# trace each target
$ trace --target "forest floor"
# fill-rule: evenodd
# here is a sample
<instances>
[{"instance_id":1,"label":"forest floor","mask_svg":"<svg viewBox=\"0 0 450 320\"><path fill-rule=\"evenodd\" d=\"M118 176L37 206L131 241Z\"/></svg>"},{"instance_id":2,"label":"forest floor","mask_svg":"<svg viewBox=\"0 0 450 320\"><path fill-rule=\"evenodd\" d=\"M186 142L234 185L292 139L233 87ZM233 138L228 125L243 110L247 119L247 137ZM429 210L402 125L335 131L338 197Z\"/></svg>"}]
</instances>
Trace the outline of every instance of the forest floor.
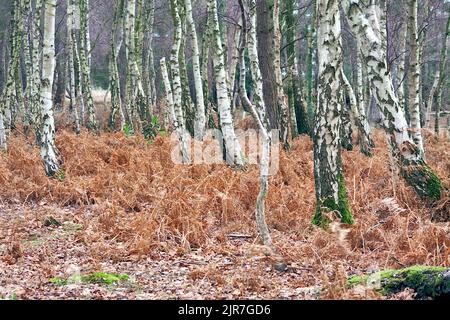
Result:
<instances>
[{"instance_id":1,"label":"forest floor","mask_svg":"<svg viewBox=\"0 0 450 320\"><path fill-rule=\"evenodd\" d=\"M121 133L94 136L84 132L79 136L62 129L58 134L57 145L64 160L64 172L56 179L49 179L45 176L38 150L33 146L32 139L16 134L10 138L8 153L0 156L0 299L380 299L384 298L370 290L346 288L346 277L391 268L400 268L415 265L449 266L450 223L432 222L430 218L448 214L450 202L447 196L436 206L430 207L389 170L391 166L384 137L380 131L375 134L377 145L374 157L366 158L357 150L344 153L344 167L348 191L356 222L350 229L335 223L328 231L310 225L315 203L314 191L312 143L307 136L294 141L290 153L281 153L280 172L271 178L267 206L268 223L273 234L275 247L289 268L285 273L274 269L275 262L260 244L254 220L255 201L258 191L258 166L251 166L244 172L234 170L224 165L182 166L170 162L171 143L168 138L159 137L150 144L141 137L128 137ZM426 133L427 159L446 185L450 187L450 145L443 136L440 140ZM390 299L411 299L414 295L410 292L403 292Z\"/></svg>"}]
</instances>

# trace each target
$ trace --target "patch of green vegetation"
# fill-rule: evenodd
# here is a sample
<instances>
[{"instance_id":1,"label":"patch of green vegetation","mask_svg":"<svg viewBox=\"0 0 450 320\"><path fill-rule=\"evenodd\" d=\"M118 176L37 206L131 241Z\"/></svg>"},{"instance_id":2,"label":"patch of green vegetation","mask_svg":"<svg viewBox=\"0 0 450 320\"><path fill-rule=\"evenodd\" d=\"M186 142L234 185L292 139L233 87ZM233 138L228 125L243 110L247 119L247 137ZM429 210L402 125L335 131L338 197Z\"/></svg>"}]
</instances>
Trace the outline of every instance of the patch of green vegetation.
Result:
<instances>
[{"instance_id":1,"label":"patch of green vegetation","mask_svg":"<svg viewBox=\"0 0 450 320\"><path fill-rule=\"evenodd\" d=\"M73 283L100 284L111 285L115 285L119 283L129 281L129 276L125 274L111 274L103 272L96 272L90 274L81 276L77 275L71 277L67 279L64 279L56 277L49 280L49 282L58 286L65 286Z\"/></svg>"},{"instance_id":2,"label":"patch of green vegetation","mask_svg":"<svg viewBox=\"0 0 450 320\"><path fill-rule=\"evenodd\" d=\"M135 133L133 127L130 123L126 123L124 126L123 131L124 134L129 137L130 136L134 135Z\"/></svg>"},{"instance_id":3,"label":"patch of green vegetation","mask_svg":"<svg viewBox=\"0 0 450 320\"><path fill-rule=\"evenodd\" d=\"M84 226L82 224L70 223L65 223L64 226L64 231L68 233L69 234L75 234L79 231L83 230Z\"/></svg>"},{"instance_id":4,"label":"patch of green vegetation","mask_svg":"<svg viewBox=\"0 0 450 320\"><path fill-rule=\"evenodd\" d=\"M152 140L154 139L159 135L163 136L167 134L166 133L162 128L161 124L159 122L158 118L155 116L153 116L150 122L149 122L143 126L143 134L145 139L148 140Z\"/></svg>"},{"instance_id":5,"label":"patch of green vegetation","mask_svg":"<svg viewBox=\"0 0 450 320\"><path fill-rule=\"evenodd\" d=\"M391 270L381 271L370 276L367 275L350 277L347 281L347 286L352 287L359 285L370 285L377 291L384 295L389 295L397 293L409 288L414 290L417 294L417 299L434 298L442 296L450 297L450 269L443 267L414 266L405 269L397 270ZM379 279L379 287L373 286L373 284L367 282Z\"/></svg>"},{"instance_id":6,"label":"patch of green vegetation","mask_svg":"<svg viewBox=\"0 0 450 320\"><path fill-rule=\"evenodd\" d=\"M65 172L63 169L60 169L55 175L55 177L58 181L63 182L64 182L66 177Z\"/></svg>"},{"instance_id":7,"label":"patch of green vegetation","mask_svg":"<svg viewBox=\"0 0 450 320\"><path fill-rule=\"evenodd\" d=\"M81 278L83 283L94 283L111 285L116 284L120 282L127 281L129 280L129 276L125 274L112 274L101 272L97 272L86 276L82 276Z\"/></svg>"}]
</instances>

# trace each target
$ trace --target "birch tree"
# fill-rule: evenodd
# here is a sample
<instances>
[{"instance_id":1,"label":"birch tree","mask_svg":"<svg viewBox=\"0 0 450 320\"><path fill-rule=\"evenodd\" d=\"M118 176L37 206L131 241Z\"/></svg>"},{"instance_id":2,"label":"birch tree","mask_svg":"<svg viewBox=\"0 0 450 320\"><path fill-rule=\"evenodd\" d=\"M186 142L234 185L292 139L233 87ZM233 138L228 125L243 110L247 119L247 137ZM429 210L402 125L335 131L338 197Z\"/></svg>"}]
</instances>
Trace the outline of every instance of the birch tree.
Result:
<instances>
[{"instance_id":1,"label":"birch tree","mask_svg":"<svg viewBox=\"0 0 450 320\"><path fill-rule=\"evenodd\" d=\"M75 123L75 129L77 134L79 134L81 129L81 125L79 115L79 109L78 100L76 96L76 84L75 61L74 44L76 40L74 31L76 22L75 23L74 6L73 0L67 0L67 46L68 64L67 62L68 74L69 86L70 102L71 108L74 115Z\"/></svg>"},{"instance_id":2,"label":"birch tree","mask_svg":"<svg viewBox=\"0 0 450 320\"><path fill-rule=\"evenodd\" d=\"M348 200L344 176L342 169L340 129L341 125L341 115L342 108L341 101L338 95L341 85L341 75L343 64L343 56L341 42L341 27L339 5L337 1L331 0L317 0L318 28L317 33L318 49L318 66L319 70L317 94L317 103L314 128L314 164L316 195L317 202L315 215L313 219L314 224L324 227L332 221L327 215L331 212L337 212L342 223L353 224L353 219Z\"/></svg>"},{"instance_id":3,"label":"birch tree","mask_svg":"<svg viewBox=\"0 0 450 320\"><path fill-rule=\"evenodd\" d=\"M92 95L92 88L90 64L90 48L89 21L88 17L89 9L87 0L79 0L80 22L80 48L79 55L80 59L81 71L83 83L83 94L87 109L87 114L88 120L86 124L87 128L90 130L96 131L98 129L98 125L96 116L94 103Z\"/></svg>"},{"instance_id":4,"label":"birch tree","mask_svg":"<svg viewBox=\"0 0 450 320\"><path fill-rule=\"evenodd\" d=\"M274 0L273 8L274 40L274 49L273 47L274 55L274 60L275 78L277 93L277 101L279 109L280 115L280 136L281 140L284 145L285 149L289 149L289 135L290 131L289 116L289 107L287 103L287 97L285 96L283 84L283 78L281 66L281 48L282 36L281 34L279 17L280 15L280 0Z\"/></svg>"},{"instance_id":5,"label":"birch tree","mask_svg":"<svg viewBox=\"0 0 450 320\"><path fill-rule=\"evenodd\" d=\"M431 114L434 102L437 95L441 89L443 85L445 76L444 75L447 59L448 46L447 44L450 33L450 13L449 15L444 32L440 54L439 67L435 75L434 80L428 99L427 105L426 122L428 127L431 119ZM440 110L437 104L436 111L436 116L438 120L437 123L439 122L439 116Z\"/></svg>"},{"instance_id":6,"label":"birch tree","mask_svg":"<svg viewBox=\"0 0 450 320\"><path fill-rule=\"evenodd\" d=\"M351 29L362 45L365 63L368 69L368 77L375 93L382 112L384 116L383 126L388 136L391 152L398 165L403 176L421 197L433 200L440 200L443 187L441 181L426 163L419 149L410 138L404 110L400 107L398 99L394 91L387 65L386 53L383 49L382 39L380 35L379 24L375 23L371 23L368 17L376 15L374 12L366 12L371 10L364 1L352 0L346 0L344 3L344 9L349 19Z\"/></svg>"},{"instance_id":7,"label":"birch tree","mask_svg":"<svg viewBox=\"0 0 450 320\"><path fill-rule=\"evenodd\" d=\"M174 26L174 38L170 60L170 66L172 78L172 83L173 93L172 104L169 96L169 106L171 109L173 104L173 112L171 111L173 120L174 127L177 132L179 137L183 162L187 163L190 159L188 152L188 146L186 136L186 121L183 108L182 107L182 91L181 84L180 67L179 63L180 59L180 51L182 32L181 20L179 14L177 3L177 0L171 0L170 4ZM170 84L167 72L165 69L165 60L161 60L161 66L167 95L170 95Z\"/></svg>"},{"instance_id":8,"label":"birch tree","mask_svg":"<svg viewBox=\"0 0 450 320\"><path fill-rule=\"evenodd\" d=\"M410 47L409 80L408 87L409 93L409 104L410 116L411 132L412 138L421 153L424 154L424 148L421 129L420 94L420 70L419 49L418 26L418 18L417 14L418 8L418 0L408 0L408 31Z\"/></svg>"},{"instance_id":9,"label":"birch tree","mask_svg":"<svg viewBox=\"0 0 450 320\"><path fill-rule=\"evenodd\" d=\"M208 5L209 19L211 19L212 41L212 50L214 70L217 95L217 99L221 128L225 144L227 163L231 165L244 166L243 154L238 140L234 130L234 123L231 112L231 105L230 96L228 90L228 83L222 44L221 34L219 24L216 0L208 0Z\"/></svg>"},{"instance_id":10,"label":"birch tree","mask_svg":"<svg viewBox=\"0 0 450 320\"><path fill-rule=\"evenodd\" d=\"M251 111L259 127L262 141L262 149L260 161L260 191L257 198L256 209L256 222L264 245L271 246L272 242L271 236L266 222L265 213L265 201L269 187L269 168L271 145L271 138L269 133L270 127L263 95L263 90L262 77L259 64L258 50L256 30L256 4L255 0L248 0L249 14L249 18L247 18L247 7L244 3L245 0L239 0L239 4L241 8L241 19L242 27L239 51L240 74L239 93L242 104L246 105ZM253 104L248 97L245 86L246 78L246 67L244 54L246 43L251 63L251 68L254 90ZM247 27L247 19L251 23Z\"/></svg>"},{"instance_id":11,"label":"birch tree","mask_svg":"<svg viewBox=\"0 0 450 320\"><path fill-rule=\"evenodd\" d=\"M46 172L48 176L53 176L59 172L61 164L59 159L59 152L56 147L55 142L55 126L53 112L52 88L54 79L54 73L56 64L55 51L55 29L56 7L56 0L45 0L44 23L44 33L42 54L43 58L42 69L42 77L40 89L41 94L40 119L41 155L44 162Z\"/></svg>"},{"instance_id":12,"label":"birch tree","mask_svg":"<svg viewBox=\"0 0 450 320\"><path fill-rule=\"evenodd\" d=\"M186 16L187 28L191 41L191 45L193 53L192 60L193 58L193 69L195 86L196 100L196 109L195 113L194 134L197 139L202 140L204 136L206 127L205 101L204 100L202 77L201 73L200 56L199 48L198 44L197 33L195 23L193 17L191 0L184 0L186 12Z\"/></svg>"},{"instance_id":13,"label":"birch tree","mask_svg":"<svg viewBox=\"0 0 450 320\"><path fill-rule=\"evenodd\" d=\"M111 50L109 64L110 79L111 103L111 113L109 119L109 128L114 129L116 125L117 114L120 114L120 125L121 131L124 129L126 120L123 110L121 94L119 70L118 65L118 58L123 42L123 27L122 29L123 21L125 0L118 0L115 4L114 14L111 35L111 45L110 43Z\"/></svg>"}]
</instances>

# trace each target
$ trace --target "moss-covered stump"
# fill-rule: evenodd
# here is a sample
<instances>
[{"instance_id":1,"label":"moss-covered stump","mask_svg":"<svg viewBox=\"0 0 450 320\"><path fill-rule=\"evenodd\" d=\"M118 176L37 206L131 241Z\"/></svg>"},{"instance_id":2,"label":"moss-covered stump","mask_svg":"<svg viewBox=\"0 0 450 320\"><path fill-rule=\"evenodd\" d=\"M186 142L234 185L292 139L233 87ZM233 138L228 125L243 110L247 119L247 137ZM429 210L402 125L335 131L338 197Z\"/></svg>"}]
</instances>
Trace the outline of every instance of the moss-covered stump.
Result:
<instances>
[{"instance_id":1,"label":"moss-covered stump","mask_svg":"<svg viewBox=\"0 0 450 320\"><path fill-rule=\"evenodd\" d=\"M360 285L368 286L380 293L387 296L401 292L408 288L413 289L416 294L416 299L429 299L450 298L450 268L440 267L418 266L415 266L404 269L398 270L391 270L383 271L370 275L349 277L348 282L349 287Z\"/></svg>"},{"instance_id":2,"label":"moss-covered stump","mask_svg":"<svg viewBox=\"0 0 450 320\"><path fill-rule=\"evenodd\" d=\"M444 187L440 179L433 171L425 162L421 161L418 165L414 165L404 166L402 169L402 174L409 185L412 186L419 196L422 198L431 200L433 202L437 202L442 198L442 194L444 190Z\"/></svg>"}]
</instances>

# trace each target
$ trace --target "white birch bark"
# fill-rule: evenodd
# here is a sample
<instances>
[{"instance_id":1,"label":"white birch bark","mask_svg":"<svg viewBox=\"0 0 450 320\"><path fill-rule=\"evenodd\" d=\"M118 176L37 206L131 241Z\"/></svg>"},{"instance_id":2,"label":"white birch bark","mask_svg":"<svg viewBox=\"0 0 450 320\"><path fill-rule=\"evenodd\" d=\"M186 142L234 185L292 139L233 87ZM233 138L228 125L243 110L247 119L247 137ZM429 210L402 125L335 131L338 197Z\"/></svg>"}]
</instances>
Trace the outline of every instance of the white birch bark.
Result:
<instances>
[{"instance_id":1,"label":"white birch bark","mask_svg":"<svg viewBox=\"0 0 450 320\"><path fill-rule=\"evenodd\" d=\"M75 40L74 35L75 22L74 15L74 5L72 0L67 0L67 37L68 73L69 85L70 101L75 120L75 129L77 134L79 134L81 129L80 127L79 110L78 112L79 106L76 97L76 83L74 50L74 44Z\"/></svg>"},{"instance_id":2,"label":"white birch bark","mask_svg":"<svg viewBox=\"0 0 450 320\"><path fill-rule=\"evenodd\" d=\"M181 21L176 0L171 0L170 4L174 23L174 40L170 60L170 64L172 77L173 99L173 111L176 121L174 121L174 125L179 137L183 162L186 163L190 161L190 157L188 153L188 148L186 136L186 127L185 125L186 121L182 106L182 92L180 70L179 60L182 32ZM167 91L170 86L166 83L165 86ZM167 83L168 76L167 76L165 81Z\"/></svg>"},{"instance_id":3,"label":"white birch bark","mask_svg":"<svg viewBox=\"0 0 450 320\"><path fill-rule=\"evenodd\" d=\"M383 126L388 136L393 159L396 159L399 166L404 177L421 197L436 200L441 198L442 185L440 180L433 172L425 162L421 152L410 138L404 111L400 106L397 96L395 94L391 78L387 68L387 63L386 54L383 48L382 41L377 23L371 23L368 17L377 15L367 9L365 1L351 0L345 0L343 4L344 9L349 19L350 26L353 32L362 44L362 48L364 53L365 63L368 69L368 77L381 109L384 116Z\"/></svg>"},{"instance_id":4,"label":"white birch bark","mask_svg":"<svg viewBox=\"0 0 450 320\"><path fill-rule=\"evenodd\" d=\"M418 9L418 0L408 0L408 10L409 14L408 21L410 49L410 61L409 82L408 86L409 92L409 105L410 115L411 135L420 152L424 155L424 149L421 126L420 97L420 69L419 52L418 23L417 21L418 17L417 13Z\"/></svg>"},{"instance_id":5,"label":"white birch bark","mask_svg":"<svg viewBox=\"0 0 450 320\"><path fill-rule=\"evenodd\" d=\"M208 0L208 9L212 32L212 44L214 71L216 83L217 99L221 128L225 143L227 164L242 166L244 165L243 154L238 140L234 130L234 122L232 117L230 96L228 90L227 76L223 51L221 35L219 24L216 0Z\"/></svg>"},{"instance_id":6,"label":"white birch bark","mask_svg":"<svg viewBox=\"0 0 450 320\"><path fill-rule=\"evenodd\" d=\"M280 0L274 0L273 11L274 37L273 41L274 45L274 60L275 78L277 89L277 100L280 112L279 119L280 127L280 136L285 149L289 149L289 135L290 131L289 124L289 107L287 103L287 98L284 91L283 84L283 79L281 65L281 47L282 37L280 27L280 23L279 19L280 15Z\"/></svg>"},{"instance_id":7,"label":"white birch bark","mask_svg":"<svg viewBox=\"0 0 450 320\"><path fill-rule=\"evenodd\" d=\"M196 96L196 109L195 113L194 134L195 138L202 141L205 134L206 126L206 118L205 105L202 80L199 49L196 29L195 24L193 17L191 0L184 0L185 2L186 13L187 29L190 34L192 51L193 66L194 79Z\"/></svg>"},{"instance_id":8,"label":"white birch bark","mask_svg":"<svg viewBox=\"0 0 450 320\"><path fill-rule=\"evenodd\" d=\"M318 22L317 38L318 44L318 66L319 70L318 77L317 100L314 130L314 163L317 209L312 223L324 227L330 222L326 212L338 212L342 222L352 224L353 220L348 203L341 163L341 142L340 131L342 122L341 118L342 106L339 94L341 86L341 76L343 65L343 57L341 41L341 27L339 5L337 1L331 0L317 0Z\"/></svg>"},{"instance_id":9,"label":"white birch bark","mask_svg":"<svg viewBox=\"0 0 450 320\"><path fill-rule=\"evenodd\" d=\"M55 144L55 128L53 112L52 88L54 79L54 73L56 64L55 49L55 29L56 7L56 0L45 0L44 30L43 47L42 55L43 55L41 90L41 110L40 112L42 124L40 129L41 131L41 155L44 162L46 173L50 176L57 174L60 169L60 162L58 158L59 153Z\"/></svg>"},{"instance_id":10,"label":"white birch bark","mask_svg":"<svg viewBox=\"0 0 450 320\"><path fill-rule=\"evenodd\" d=\"M368 156L372 156L372 150L375 144L371 136L371 128L366 116L364 108L361 109L356 98L356 96L352 87L342 68L341 72L342 78L342 83L350 98L351 110L353 114L353 118L358 128L359 134L361 152Z\"/></svg>"},{"instance_id":11,"label":"white birch bark","mask_svg":"<svg viewBox=\"0 0 450 320\"><path fill-rule=\"evenodd\" d=\"M272 241L269 229L266 222L265 205L265 201L269 188L269 169L271 145L271 138L269 132L269 125L265 103L263 97L263 88L262 77L259 63L257 38L256 33L256 4L255 0L248 0L249 12L249 26L247 26L247 16L246 18L247 7L244 3L245 0L239 0L242 16L241 20L242 24L241 41L239 48L240 73L239 92L242 104L247 106L252 112L253 116L258 124L262 141L262 149L260 161L260 190L256 204L256 220L259 232L265 246L272 246ZM248 97L245 86L246 78L246 69L244 51L247 43L248 50L251 64L251 69L255 94L254 95L253 104Z\"/></svg>"}]
</instances>

